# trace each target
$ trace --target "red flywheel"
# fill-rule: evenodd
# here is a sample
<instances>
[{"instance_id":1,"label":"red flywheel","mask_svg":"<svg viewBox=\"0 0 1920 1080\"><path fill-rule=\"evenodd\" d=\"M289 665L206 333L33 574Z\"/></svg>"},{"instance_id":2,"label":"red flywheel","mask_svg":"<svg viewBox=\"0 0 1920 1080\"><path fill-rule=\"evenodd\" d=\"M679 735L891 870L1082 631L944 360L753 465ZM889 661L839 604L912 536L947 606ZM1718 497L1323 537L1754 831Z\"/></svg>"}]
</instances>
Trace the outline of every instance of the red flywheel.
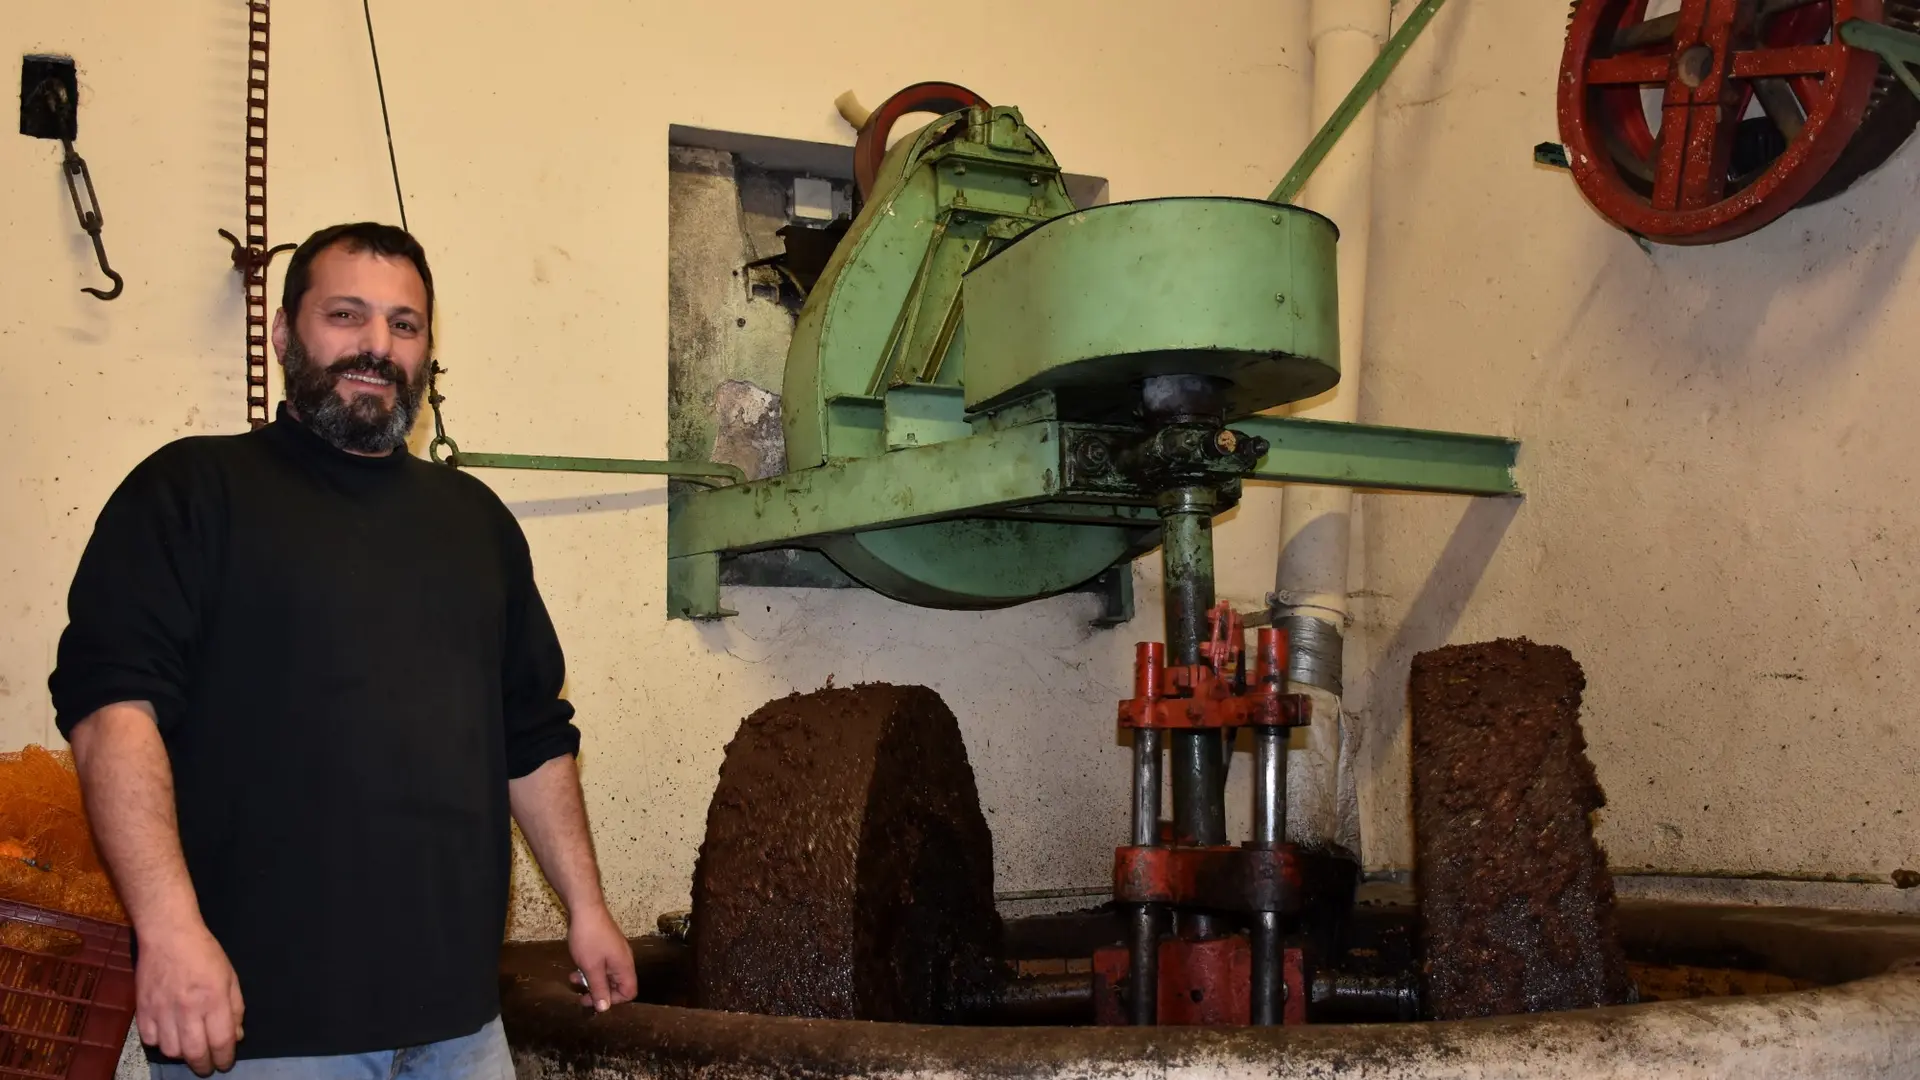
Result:
<instances>
[{"instance_id":1,"label":"red flywheel","mask_svg":"<svg viewBox=\"0 0 1920 1080\"><path fill-rule=\"evenodd\" d=\"M1841 42L1837 27L1853 18L1881 22L1883 0L1683 0L1678 11L1648 17L1649 0L1580 0L1573 14L1560 73L1558 120L1570 167L1584 196L1607 218L1632 233L1667 244L1703 244L1729 240L1757 230L1802 202L1828 172L1857 133L1874 91L1881 58ZM1745 165L1734 147L1741 120L1753 106L1771 123L1784 147L1759 165Z\"/></svg>"}]
</instances>

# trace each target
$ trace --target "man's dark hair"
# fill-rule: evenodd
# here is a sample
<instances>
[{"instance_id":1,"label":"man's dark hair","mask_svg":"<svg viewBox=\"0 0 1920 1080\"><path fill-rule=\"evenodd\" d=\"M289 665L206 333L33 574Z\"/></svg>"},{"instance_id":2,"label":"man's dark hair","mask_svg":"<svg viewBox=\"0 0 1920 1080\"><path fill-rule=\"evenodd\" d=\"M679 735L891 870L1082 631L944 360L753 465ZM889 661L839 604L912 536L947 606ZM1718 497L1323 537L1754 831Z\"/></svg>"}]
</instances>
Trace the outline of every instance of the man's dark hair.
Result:
<instances>
[{"instance_id":1,"label":"man's dark hair","mask_svg":"<svg viewBox=\"0 0 1920 1080\"><path fill-rule=\"evenodd\" d=\"M368 252L387 258L406 258L414 265L422 280L426 291L428 334L431 341L432 312L434 301L434 283L423 248L411 234L399 227L373 222L358 222L331 226L315 232L297 247L290 259L284 281L282 303L290 318L298 318L299 305L310 285L312 262L321 252L337 245L351 253Z\"/></svg>"}]
</instances>

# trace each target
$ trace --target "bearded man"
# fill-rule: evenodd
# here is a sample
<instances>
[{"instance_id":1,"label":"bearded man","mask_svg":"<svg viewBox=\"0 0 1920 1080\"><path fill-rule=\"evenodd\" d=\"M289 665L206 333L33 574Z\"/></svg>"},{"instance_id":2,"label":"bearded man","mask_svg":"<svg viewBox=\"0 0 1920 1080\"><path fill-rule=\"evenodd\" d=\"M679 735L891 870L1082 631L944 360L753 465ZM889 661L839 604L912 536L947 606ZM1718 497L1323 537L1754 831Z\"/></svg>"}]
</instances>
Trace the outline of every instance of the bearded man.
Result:
<instances>
[{"instance_id":1,"label":"bearded man","mask_svg":"<svg viewBox=\"0 0 1920 1080\"><path fill-rule=\"evenodd\" d=\"M513 1076L498 1017L497 963L507 909L513 819L569 912L569 942L590 1004L603 1010L634 995L634 958L603 897L575 764L580 737L563 696L563 653L535 583L528 545L513 515L479 480L410 455L406 445L429 377L434 290L424 251L412 235L392 226L358 222L318 231L292 254L272 338L285 373L286 398L273 422L244 435L186 438L164 447L137 466L106 503L77 569L50 685L59 729L71 741L98 847L130 914L136 941L136 1025L159 1079L221 1070L257 1080Z\"/></svg>"}]
</instances>

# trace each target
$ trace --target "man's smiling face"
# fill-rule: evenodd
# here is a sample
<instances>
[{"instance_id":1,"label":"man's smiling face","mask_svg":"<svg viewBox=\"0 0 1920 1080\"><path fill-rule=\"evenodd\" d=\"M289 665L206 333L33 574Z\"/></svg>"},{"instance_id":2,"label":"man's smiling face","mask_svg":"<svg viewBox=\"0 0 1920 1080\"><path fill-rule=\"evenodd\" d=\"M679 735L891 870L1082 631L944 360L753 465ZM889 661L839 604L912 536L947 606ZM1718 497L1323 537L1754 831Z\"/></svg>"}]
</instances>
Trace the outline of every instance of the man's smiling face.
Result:
<instances>
[{"instance_id":1,"label":"man's smiling face","mask_svg":"<svg viewBox=\"0 0 1920 1080\"><path fill-rule=\"evenodd\" d=\"M424 281L410 260L354 249L345 240L318 253L311 263L310 282L296 312L278 311L272 336L286 374L287 399L294 414L322 437L350 453L386 455L403 445L418 410L429 370L428 298Z\"/></svg>"}]
</instances>

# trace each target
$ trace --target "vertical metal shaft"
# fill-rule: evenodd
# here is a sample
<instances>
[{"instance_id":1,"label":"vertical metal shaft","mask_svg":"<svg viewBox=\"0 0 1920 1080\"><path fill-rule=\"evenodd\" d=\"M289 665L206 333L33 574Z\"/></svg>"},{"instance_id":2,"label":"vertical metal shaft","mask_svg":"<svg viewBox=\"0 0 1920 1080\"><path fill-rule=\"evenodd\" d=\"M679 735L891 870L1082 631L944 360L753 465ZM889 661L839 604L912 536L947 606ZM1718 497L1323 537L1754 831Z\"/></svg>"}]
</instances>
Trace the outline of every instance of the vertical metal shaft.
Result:
<instances>
[{"instance_id":1,"label":"vertical metal shaft","mask_svg":"<svg viewBox=\"0 0 1920 1080\"><path fill-rule=\"evenodd\" d=\"M1252 729L1253 741L1253 841L1256 846L1271 847L1284 840L1286 811L1287 729L1274 727L1257 727Z\"/></svg>"},{"instance_id":2,"label":"vertical metal shaft","mask_svg":"<svg viewBox=\"0 0 1920 1080\"><path fill-rule=\"evenodd\" d=\"M1281 1022L1285 990L1280 961L1281 957L1279 915L1274 912L1258 912L1251 929L1250 942L1252 955L1251 1022L1256 1025L1273 1025Z\"/></svg>"},{"instance_id":3,"label":"vertical metal shaft","mask_svg":"<svg viewBox=\"0 0 1920 1080\"><path fill-rule=\"evenodd\" d=\"M1199 664L1202 646L1210 635L1209 614L1214 602L1214 586L1211 518L1217 502L1213 491L1202 486L1171 489L1161 499L1163 567L1168 664L1179 666ZM1172 731L1170 753L1174 843L1182 845L1215 846L1226 843L1221 738L1216 731ZM1221 931L1214 918L1203 913L1183 913L1182 933L1195 938L1215 937Z\"/></svg>"},{"instance_id":4,"label":"vertical metal shaft","mask_svg":"<svg viewBox=\"0 0 1920 1080\"><path fill-rule=\"evenodd\" d=\"M1160 935L1160 912L1157 904L1140 904L1134 906L1130 914L1129 935L1129 986L1128 1003L1130 1022L1136 1026L1151 1026L1157 1023L1158 950Z\"/></svg>"},{"instance_id":5,"label":"vertical metal shaft","mask_svg":"<svg viewBox=\"0 0 1920 1080\"><path fill-rule=\"evenodd\" d=\"M1129 977L1129 1009L1131 1022L1138 1026L1151 1026L1157 1021L1158 950L1160 919L1159 904L1139 904L1130 912L1129 935L1130 962ZM1161 732L1150 729L1137 729L1134 733L1133 758L1132 843L1138 847L1157 844L1161 799Z\"/></svg>"},{"instance_id":6,"label":"vertical metal shaft","mask_svg":"<svg viewBox=\"0 0 1920 1080\"><path fill-rule=\"evenodd\" d=\"M1143 728L1134 731L1133 752L1134 772L1133 776L1132 843L1138 846L1158 844L1158 823L1161 805L1161 731Z\"/></svg>"},{"instance_id":7,"label":"vertical metal shaft","mask_svg":"<svg viewBox=\"0 0 1920 1080\"><path fill-rule=\"evenodd\" d=\"M1214 603L1214 583L1211 517L1217 501L1213 492L1202 487L1177 488L1162 497L1160 510L1164 528L1162 552L1164 584L1166 592L1165 615L1168 661L1170 665L1190 665L1200 662L1201 648L1211 636L1210 611Z\"/></svg>"},{"instance_id":8,"label":"vertical metal shaft","mask_svg":"<svg viewBox=\"0 0 1920 1080\"><path fill-rule=\"evenodd\" d=\"M1285 785L1288 731L1284 728L1258 727L1253 729L1254 756L1253 777L1253 846L1273 848L1285 840ZM1252 968L1251 1019L1255 1025L1279 1024L1284 1003L1279 916L1274 912L1257 912L1250 934Z\"/></svg>"}]
</instances>

